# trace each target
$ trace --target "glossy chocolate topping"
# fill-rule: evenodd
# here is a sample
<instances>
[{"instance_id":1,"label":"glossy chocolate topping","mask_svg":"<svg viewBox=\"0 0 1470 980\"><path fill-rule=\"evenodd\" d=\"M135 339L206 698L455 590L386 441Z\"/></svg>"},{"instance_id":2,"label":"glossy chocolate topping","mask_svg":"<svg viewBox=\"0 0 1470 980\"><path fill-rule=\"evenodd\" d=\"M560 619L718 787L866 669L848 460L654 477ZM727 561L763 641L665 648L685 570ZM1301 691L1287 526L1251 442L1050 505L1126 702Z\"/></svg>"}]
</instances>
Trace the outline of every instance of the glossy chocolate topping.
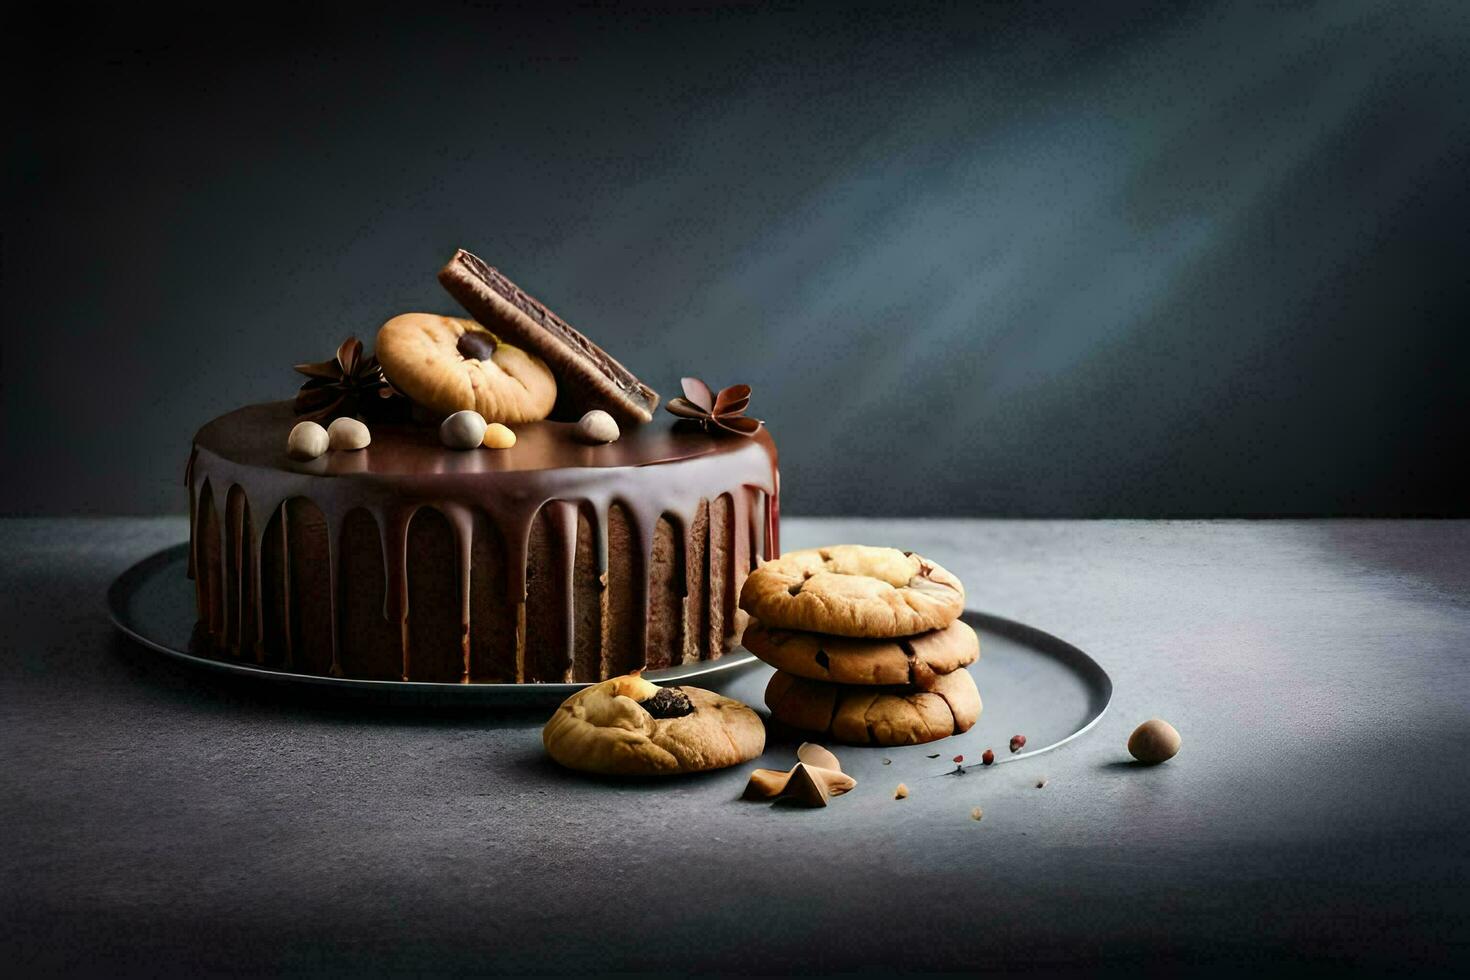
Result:
<instances>
[{"instance_id":1,"label":"glossy chocolate topping","mask_svg":"<svg viewBox=\"0 0 1470 980\"><path fill-rule=\"evenodd\" d=\"M701 501L729 495L736 527L752 527L763 516L764 535L737 535L734 544L748 556L760 540L767 558L779 555L779 482L775 444L764 430L751 439L723 437L656 424L636 427L612 444L591 446L575 441L575 424L546 421L515 426L518 440L512 449L456 451L443 448L431 427L408 424L374 424L371 446L359 451L334 451L311 461L292 460L286 453L287 435L297 420L289 402L247 406L208 423L197 434L186 477L190 492L191 525L190 576L201 556L196 518L207 494L211 511L218 514L233 486L244 494L251 540L235 542L234 555L247 548L255 581L248 592L259 604L262 538L273 514L292 498L308 498L324 515L332 542L338 541L349 513L360 508L374 517L381 536L386 583L384 613L390 622L404 623L408 610L408 527L417 509L431 506L446 516L457 539L464 595L462 626L468 636L470 561L475 514L486 514L507 545L507 587L513 602L525 602L527 553L532 524L544 507L557 525L574 528L577 511L590 514L600 570L607 567L608 511L615 503L626 509L639 550L636 566L646 570L659 517L671 520L689 548L688 532ZM563 567L571 568L576 534L559 534ZM646 574L636 601L647 610ZM570 597L565 610L568 636L573 629ZM404 640L404 677L412 653ZM337 663L337 636L333 634L333 665ZM257 608L253 621L259 630L263 617Z\"/></svg>"}]
</instances>

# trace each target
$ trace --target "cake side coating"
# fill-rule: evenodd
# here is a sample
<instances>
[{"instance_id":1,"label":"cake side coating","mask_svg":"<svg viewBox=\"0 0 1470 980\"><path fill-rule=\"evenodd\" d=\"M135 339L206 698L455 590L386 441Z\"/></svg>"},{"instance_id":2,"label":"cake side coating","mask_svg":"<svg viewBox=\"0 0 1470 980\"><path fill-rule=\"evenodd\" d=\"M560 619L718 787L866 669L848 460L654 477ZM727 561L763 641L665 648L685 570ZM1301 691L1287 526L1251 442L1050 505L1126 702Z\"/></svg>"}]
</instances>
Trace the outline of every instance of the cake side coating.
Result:
<instances>
[{"instance_id":1,"label":"cake side coating","mask_svg":"<svg viewBox=\"0 0 1470 980\"><path fill-rule=\"evenodd\" d=\"M290 460L282 447L295 417L288 403L241 408L204 426L196 437L187 475L190 497L190 574L196 582L199 651L300 672L336 676L465 682L593 681L641 666L660 667L718 657L735 644L745 620L736 602L746 574L762 559L779 554L779 479L775 445L765 431L748 440L646 426L605 447L576 443L563 423L543 422L518 427L519 443L508 451L459 453L443 449L421 426L376 425L369 448L306 461Z\"/></svg>"}]
</instances>

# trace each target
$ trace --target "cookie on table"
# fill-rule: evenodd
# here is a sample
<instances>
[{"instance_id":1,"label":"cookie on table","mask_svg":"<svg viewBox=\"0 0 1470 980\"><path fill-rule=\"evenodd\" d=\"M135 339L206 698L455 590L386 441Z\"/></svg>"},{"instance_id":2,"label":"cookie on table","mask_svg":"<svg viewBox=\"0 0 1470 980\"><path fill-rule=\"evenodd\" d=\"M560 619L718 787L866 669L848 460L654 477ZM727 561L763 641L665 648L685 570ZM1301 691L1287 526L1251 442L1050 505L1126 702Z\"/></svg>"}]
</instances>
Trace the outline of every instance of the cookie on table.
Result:
<instances>
[{"instance_id":1,"label":"cookie on table","mask_svg":"<svg viewBox=\"0 0 1470 980\"><path fill-rule=\"evenodd\" d=\"M831 734L834 739L853 745L895 746L927 743L969 730L977 721L982 709L981 697L967 669L937 676L931 689L840 685L806 679L778 670L769 681L764 697L774 719L801 730Z\"/></svg>"},{"instance_id":2,"label":"cookie on table","mask_svg":"<svg viewBox=\"0 0 1470 980\"><path fill-rule=\"evenodd\" d=\"M543 730L543 744L552 758L565 767L593 773L617 775L667 775L719 769L748 761L763 753L766 733L761 718L744 703L695 687L660 687L633 673L591 685L572 695L560 706Z\"/></svg>"},{"instance_id":3,"label":"cookie on table","mask_svg":"<svg viewBox=\"0 0 1470 980\"><path fill-rule=\"evenodd\" d=\"M766 663L788 673L815 680L852 685L911 685L927 689L938 675L949 674L978 660L980 642L972 627L958 619L946 627L913 636L890 639L860 639L769 627L753 619L744 632L742 645Z\"/></svg>"},{"instance_id":4,"label":"cookie on table","mask_svg":"<svg viewBox=\"0 0 1470 980\"><path fill-rule=\"evenodd\" d=\"M963 610L965 593L960 581L941 566L920 556L890 548L844 545L790 552L762 565L746 579L740 595L741 608L769 627L862 638L904 637L944 628L957 619Z\"/></svg>"},{"instance_id":5,"label":"cookie on table","mask_svg":"<svg viewBox=\"0 0 1470 980\"><path fill-rule=\"evenodd\" d=\"M438 417L472 409L491 422L518 423L541 420L549 414L557 397L556 382L549 368L538 357L506 342L474 320L421 313L410 313L392 317L377 332L376 355L390 384Z\"/></svg>"}]
</instances>

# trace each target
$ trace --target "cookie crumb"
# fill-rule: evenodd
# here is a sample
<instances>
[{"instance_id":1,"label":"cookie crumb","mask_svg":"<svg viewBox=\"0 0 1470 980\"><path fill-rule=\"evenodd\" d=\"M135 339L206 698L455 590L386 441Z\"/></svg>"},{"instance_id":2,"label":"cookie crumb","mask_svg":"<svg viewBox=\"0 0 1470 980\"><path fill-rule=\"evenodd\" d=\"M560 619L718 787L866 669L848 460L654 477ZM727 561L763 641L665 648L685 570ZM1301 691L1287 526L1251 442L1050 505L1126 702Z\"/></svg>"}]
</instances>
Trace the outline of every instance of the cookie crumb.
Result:
<instances>
[{"instance_id":1,"label":"cookie crumb","mask_svg":"<svg viewBox=\"0 0 1470 980\"><path fill-rule=\"evenodd\" d=\"M1049 780L1045 777L1041 777L1036 784L1036 788L1039 789L1044 788L1048 784Z\"/></svg>"},{"instance_id":2,"label":"cookie crumb","mask_svg":"<svg viewBox=\"0 0 1470 980\"><path fill-rule=\"evenodd\" d=\"M881 760L883 765L891 765L892 760L888 758L884 758Z\"/></svg>"},{"instance_id":3,"label":"cookie crumb","mask_svg":"<svg viewBox=\"0 0 1470 980\"><path fill-rule=\"evenodd\" d=\"M939 758L941 753L933 753L935 754L930 754L925 757L932 759Z\"/></svg>"},{"instance_id":4,"label":"cookie crumb","mask_svg":"<svg viewBox=\"0 0 1470 980\"><path fill-rule=\"evenodd\" d=\"M964 762L964 756L961 754L953 757L952 761L958 764Z\"/></svg>"},{"instance_id":5,"label":"cookie crumb","mask_svg":"<svg viewBox=\"0 0 1470 980\"><path fill-rule=\"evenodd\" d=\"M981 807L975 805L970 812L971 819L975 821L980 821L983 816L983 811Z\"/></svg>"},{"instance_id":6,"label":"cookie crumb","mask_svg":"<svg viewBox=\"0 0 1470 980\"><path fill-rule=\"evenodd\" d=\"M899 783L896 788L894 796L894 800L901 800L909 797L909 791L905 783Z\"/></svg>"}]
</instances>

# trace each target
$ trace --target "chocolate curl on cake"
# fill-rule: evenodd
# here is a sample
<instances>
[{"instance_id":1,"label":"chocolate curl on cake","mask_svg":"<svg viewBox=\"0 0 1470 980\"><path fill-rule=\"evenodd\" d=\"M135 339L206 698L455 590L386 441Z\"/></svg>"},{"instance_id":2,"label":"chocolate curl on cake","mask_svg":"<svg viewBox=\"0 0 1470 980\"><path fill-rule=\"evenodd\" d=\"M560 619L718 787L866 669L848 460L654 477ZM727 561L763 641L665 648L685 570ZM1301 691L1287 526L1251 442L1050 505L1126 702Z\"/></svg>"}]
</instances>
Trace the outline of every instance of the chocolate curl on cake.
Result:
<instances>
[{"instance_id":1,"label":"chocolate curl on cake","mask_svg":"<svg viewBox=\"0 0 1470 980\"><path fill-rule=\"evenodd\" d=\"M748 406L751 393L750 386L742 384L728 387L714 395L708 385L698 378L685 377L680 380L685 397L676 397L666 404L666 410L684 420L697 424L707 431L722 431L746 437L752 436L762 427L763 421L743 415Z\"/></svg>"}]
</instances>

